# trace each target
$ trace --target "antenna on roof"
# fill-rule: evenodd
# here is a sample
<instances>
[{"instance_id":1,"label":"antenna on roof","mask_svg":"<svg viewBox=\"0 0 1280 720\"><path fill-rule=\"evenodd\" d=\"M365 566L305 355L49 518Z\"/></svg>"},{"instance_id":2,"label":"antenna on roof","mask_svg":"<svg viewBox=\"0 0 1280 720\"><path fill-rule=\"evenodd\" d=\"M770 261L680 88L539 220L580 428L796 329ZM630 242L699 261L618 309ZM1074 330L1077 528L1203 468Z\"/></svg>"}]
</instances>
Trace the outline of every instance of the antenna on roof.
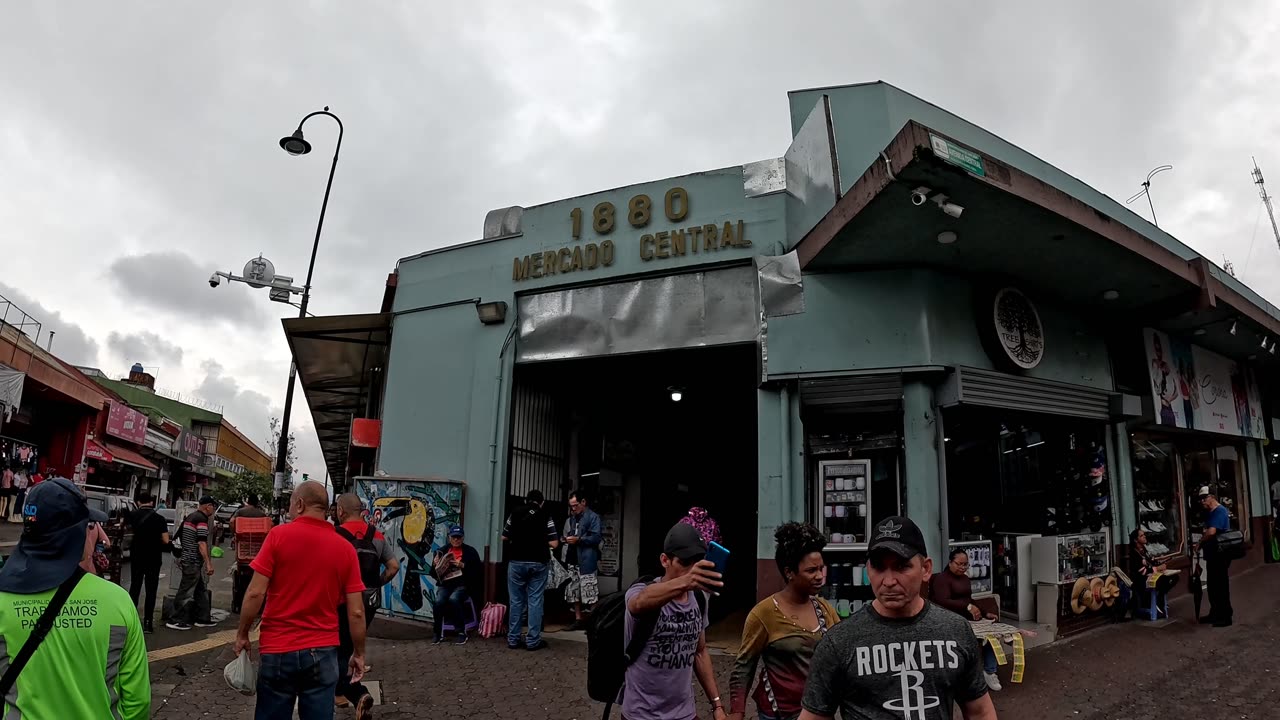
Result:
<instances>
[{"instance_id":1,"label":"antenna on roof","mask_svg":"<svg viewBox=\"0 0 1280 720\"><path fill-rule=\"evenodd\" d=\"M1280 245L1280 227L1278 227L1273 208L1271 196L1266 191L1263 175L1254 157L1254 168L1252 172L1255 185L1257 185L1260 197L1265 207L1272 225L1273 231L1278 245Z\"/></svg>"},{"instance_id":2,"label":"antenna on roof","mask_svg":"<svg viewBox=\"0 0 1280 720\"><path fill-rule=\"evenodd\" d=\"M1126 200L1126 204L1131 204L1136 200L1144 195L1147 197L1151 211L1153 224L1158 228L1159 227L1150 192L1151 182L1152 178L1157 174L1164 171L1173 169L1173 165L1163 165L1157 167L1150 171L1142 185L1142 190Z\"/></svg>"}]
</instances>

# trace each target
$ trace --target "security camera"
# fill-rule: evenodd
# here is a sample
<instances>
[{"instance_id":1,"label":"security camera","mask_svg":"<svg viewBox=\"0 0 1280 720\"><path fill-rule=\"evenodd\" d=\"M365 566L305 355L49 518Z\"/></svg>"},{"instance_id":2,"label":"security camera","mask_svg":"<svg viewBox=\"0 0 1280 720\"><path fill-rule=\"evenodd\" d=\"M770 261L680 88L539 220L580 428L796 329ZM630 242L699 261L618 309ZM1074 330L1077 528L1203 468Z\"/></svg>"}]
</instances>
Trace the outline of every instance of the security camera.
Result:
<instances>
[{"instance_id":1,"label":"security camera","mask_svg":"<svg viewBox=\"0 0 1280 720\"><path fill-rule=\"evenodd\" d=\"M951 202L945 202L940 205L942 211L952 218L960 218L964 210L963 207Z\"/></svg>"},{"instance_id":2,"label":"security camera","mask_svg":"<svg viewBox=\"0 0 1280 720\"><path fill-rule=\"evenodd\" d=\"M217 288L221 282L221 278L219 274L215 272L209 279L209 284L211 288Z\"/></svg>"},{"instance_id":3,"label":"security camera","mask_svg":"<svg viewBox=\"0 0 1280 720\"><path fill-rule=\"evenodd\" d=\"M921 187L912 191L911 197L911 201L914 206L921 206L928 200L929 188Z\"/></svg>"}]
</instances>

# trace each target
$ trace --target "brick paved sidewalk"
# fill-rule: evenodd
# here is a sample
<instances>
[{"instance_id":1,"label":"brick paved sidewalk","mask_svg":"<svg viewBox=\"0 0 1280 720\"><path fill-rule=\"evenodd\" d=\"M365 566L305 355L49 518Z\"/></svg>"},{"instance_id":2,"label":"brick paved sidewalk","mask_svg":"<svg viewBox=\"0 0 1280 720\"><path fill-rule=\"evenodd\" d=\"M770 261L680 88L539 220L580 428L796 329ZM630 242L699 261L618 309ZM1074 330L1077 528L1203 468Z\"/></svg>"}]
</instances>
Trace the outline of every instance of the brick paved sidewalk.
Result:
<instances>
[{"instance_id":1,"label":"brick paved sidewalk","mask_svg":"<svg viewBox=\"0 0 1280 720\"><path fill-rule=\"evenodd\" d=\"M1008 683L1008 669L1001 670L1006 689L994 697L1001 718L1036 720L1175 717L1208 720L1280 718L1280 665L1275 648L1280 642L1280 566L1268 566L1232 580L1237 624L1228 630L1192 625L1189 599L1172 605L1175 621L1157 624L1135 622L1109 627L1028 652L1027 680L1017 687ZM534 653L507 650L502 640L474 641L465 647L435 646L424 640L370 640L371 679L382 681L385 705L378 709L377 718L565 720L596 720L602 708L586 698L583 666L586 644L551 638L552 648ZM208 715L227 720L251 719L253 699L233 694L222 681L222 667L231 657L229 648L153 666L156 718L188 719ZM729 657L715 658L722 693L727 694ZM350 711L339 711L337 718L351 717Z\"/></svg>"}]
</instances>

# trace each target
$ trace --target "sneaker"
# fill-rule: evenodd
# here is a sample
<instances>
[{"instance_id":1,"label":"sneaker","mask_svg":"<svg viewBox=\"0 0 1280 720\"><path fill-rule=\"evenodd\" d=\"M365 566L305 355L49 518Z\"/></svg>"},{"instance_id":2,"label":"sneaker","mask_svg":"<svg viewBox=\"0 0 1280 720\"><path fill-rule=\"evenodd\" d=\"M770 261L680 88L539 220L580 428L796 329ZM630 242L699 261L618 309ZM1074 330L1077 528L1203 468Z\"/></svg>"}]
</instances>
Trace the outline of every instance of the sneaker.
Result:
<instances>
[{"instance_id":1,"label":"sneaker","mask_svg":"<svg viewBox=\"0 0 1280 720\"><path fill-rule=\"evenodd\" d=\"M524 649L524 644L513 644L508 642L507 646L509 650L517 650Z\"/></svg>"},{"instance_id":2,"label":"sneaker","mask_svg":"<svg viewBox=\"0 0 1280 720\"><path fill-rule=\"evenodd\" d=\"M195 627L202 628L210 628L217 627L218 623L197 621L194 624Z\"/></svg>"},{"instance_id":3,"label":"sneaker","mask_svg":"<svg viewBox=\"0 0 1280 720\"><path fill-rule=\"evenodd\" d=\"M363 694L355 705L355 716L356 720L372 720L374 716L373 711L374 702L372 697L368 694Z\"/></svg>"},{"instance_id":4,"label":"sneaker","mask_svg":"<svg viewBox=\"0 0 1280 720\"><path fill-rule=\"evenodd\" d=\"M438 645L442 644L445 640L445 638L443 637L435 637L433 640L432 644L434 645Z\"/></svg>"},{"instance_id":5,"label":"sneaker","mask_svg":"<svg viewBox=\"0 0 1280 720\"><path fill-rule=\"evenodd\" d=\"M188 623L179 621L173 621L165 623L167 628L180 631L188 631L192 629L192 625Z\"/></svg>"},{"instance_id":6,"label":"sneaker","mask_svg":"<svg viewBox=\"0 0 1280 720\"><path fill-rule=\"evenodd\" d=\"M144 633L149 634L154 634L155 630L153 621L149 620L144 623L143 627Z\"/></svg>"},{"instance_id":7,"label":"sneaker","mask_svg":"<svg viewBox=\"0 0 1280 720\"><path fill-rule=\"evenodd\" d=\"M549 646L544 640L539 639L536 643L527 644L526 649L530 651L535 651L545 649Z\"/></svg>"},{"instance_id":8,"label":"sneaker","mask_svg":"<svg viewBox=\"0 0 1280 720\"><path fill-rule=\"evenodd\" d=\"M456 647L457 646L461 646L467 644L468 640L468 635L465 633L463 633L458 635L454 643Z\"/></svg>"},{"instance_id":9,"label":"sneaker","mask_svg":"<svg viewBox=\"0 0 1280 720\"><path fill-rule=\"evenodd\" d=\"M1002 686L996 673L984 673L986 683L989 689L997 692L1002 690Z\"/></svg>"},{"instance_id":10,"label":"sneaker","mask_svg":"<svg viewBox=\"0 0 1280 720\"><path fill-rule=\"evenodd\" d=\"M576 620L564 629L564 631L568 632L584 630L585 628L585 623L581 620Z\"/></svg>"}]
</instances>

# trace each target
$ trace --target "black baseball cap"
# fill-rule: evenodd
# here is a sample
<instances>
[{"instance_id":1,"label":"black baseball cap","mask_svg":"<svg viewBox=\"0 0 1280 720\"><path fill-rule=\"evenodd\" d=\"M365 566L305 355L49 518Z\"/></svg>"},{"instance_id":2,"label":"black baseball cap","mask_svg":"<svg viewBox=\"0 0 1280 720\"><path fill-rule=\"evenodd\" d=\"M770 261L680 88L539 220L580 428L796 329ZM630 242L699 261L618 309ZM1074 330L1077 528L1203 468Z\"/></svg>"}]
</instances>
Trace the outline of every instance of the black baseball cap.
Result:
<instances>
[{"instance_id":1,"label":"black baseball cap","mask_svg":"<svg viewBox=\"0 0 1280 720\"><path fill-rule=\"evenodd\" d=\"M198 504L199 506L208 505L218 505L217 500L211 496L205 495L200 498Z\"/></svg>"},{"instance_id":2,"label":"black baseball cap","mask_svg":"<svg viewBox=\"0 0 1280 720\"><path fill-rule=\"evenodd\" d=\"M707 546L697 529L690 525L683 523L677 523L668 533L664 541L663 553L669 557L678 558L684 566L695 563L705 558L708 550Z\"/></svg>"},{"instance_id":3,"label":"black baseball cap","mask_svg":"<svg viewBox=\"0 0 1280 720\"><path fill-rule=\"evenodd\" d=\"M40 593L57 587L70 577L83 558L88 522L106 523L108 519L106 514L89 508L83 494L77 486L66 478L54 478L43 482L28 491L22 508L23 532L13 553L0 570L0 591L22 594Z\"/></svg>"},{"instance_id":4,"label":"black baseball cap","mask_svg":"<svg viewBox=\"0 0 1280 720\"><path fill-rule=\"evenodd\" d=\"M890 552L906 560L910 560L917 556L927 556L928 552L922 532L910 518L903 516L894 516L878 522L874 528L868 548L868 555L874 554L878 551Z\"/></svg>"}]
</instances>

